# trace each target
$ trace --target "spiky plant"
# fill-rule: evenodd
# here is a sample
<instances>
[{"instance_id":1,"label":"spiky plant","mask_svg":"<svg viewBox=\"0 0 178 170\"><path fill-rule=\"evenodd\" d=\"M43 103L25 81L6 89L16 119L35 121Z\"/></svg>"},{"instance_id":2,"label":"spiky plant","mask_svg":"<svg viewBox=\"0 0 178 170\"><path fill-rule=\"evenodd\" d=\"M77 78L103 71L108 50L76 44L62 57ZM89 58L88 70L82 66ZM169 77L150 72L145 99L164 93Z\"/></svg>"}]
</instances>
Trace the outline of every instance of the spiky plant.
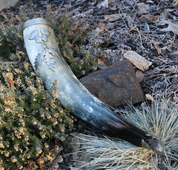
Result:
<instances>
[{"instance_id":1,"label":"spiky plant","mask_svg":"<svg viewBox=\"0 0 178 170\"><path fill-rule=\"evenodd\" d=\"M168 169L178 169L178 109L178 105L177 105L165 100L163 100L160 102L153 101L152 106L145 105L142 110L132 107L131 112L126 114L124 118L136 125L147 132L155 135L162 140L165 144L165 151L163 155L159 155L150 150L145 149L141 147L137 147L125 141L113 138L106 137L104 138L100 138L92 136L80 134L73 134L75 140L72 142L81 146L76 149L76 152L74 153L78 160L76 163L80 168L87 169L110 169L114 170L121 169L119 170L134 169L153 169L157 170Z\"/></svg>"}]
</instances>

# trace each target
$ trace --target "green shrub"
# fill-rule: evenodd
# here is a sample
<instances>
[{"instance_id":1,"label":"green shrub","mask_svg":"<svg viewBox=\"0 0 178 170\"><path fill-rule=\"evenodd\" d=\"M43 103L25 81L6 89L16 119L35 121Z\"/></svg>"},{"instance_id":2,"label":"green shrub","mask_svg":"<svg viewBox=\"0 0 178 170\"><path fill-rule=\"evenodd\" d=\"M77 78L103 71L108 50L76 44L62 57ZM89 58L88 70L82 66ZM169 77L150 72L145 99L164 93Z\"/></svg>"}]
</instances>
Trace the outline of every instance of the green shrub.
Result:
<instances>
[{"instance_id":1,"label":"green shrub","mask_svg":"<svg viewBox=\"0 0 178 170\"><path fill-rule=\"evenodd\" d=\"M77 121L71 114L71 110L65 110L56 98L57 96L54 86L53 92L53 96L46 90L41 79L34 73L25 51L21 27L21 24L30 18L24 16L8 19L8 17L4 15L7 24L1 23L0 28L0 169L20 169L29 166L30 162L34 161L34 167L29 168L35 169L36 160L44 153L42 161L48 161L55 157L59 152L59 147L68 134L74 129L74 121ZM80 35L73 35L73 37L69 36L71 33L67 18L62 17L59 23L56 23L55 28L56 37L63 55L77 76L85 75L91 71L91 65L94 61L94 58L90 61L90 55L83 52L81 53L79 58L83 60L83 63L74 61L76 53L75 49L70 48L71 43L79 42L75 46L83 43L78 41ZM63 30L58 26L62 23ZM61 35L65 41L60 40ZM50 145L51 141L54 145ZM14 25L15 22L19 24Z\"/></svg>"},{"instance_id":2,"label":"green shrub","mask_svg":"<svg viewBox=\"0 0 178 170\"><path fill-rule=\"evenodd\" d=\"M97 65L96 61L97 55L91 52L86 52L85 49L87 35L82 32L75 31L75 28L73 28L74 23L73 25L71 18L67 18L64 14L59 20L58 22L55 21L53 22L55 34L57 38L58 45L62 55L67 62L70 66L75 75L79 78L83 77L92 72L97 70Z\"/></svg>"},{"instance_id":3,"label":"green shrub","mask_svg":"<svg viewBox=\"0 0 178 170\"><path fill-rule=\"evenodd\" d=\"M54 88L53 96L46 90L41 79L32 71L31 65L27 62L22 62L20 70L18 64L7 62L9 63L1 63L0 66L0 116L0 157L1 161L0 164L4 169L8 169L14 167L22 168L24 164L28 162L28 160L36 160L44 151L45 155L43 159L47 161L49 156L55 157L58 152L57 151L51 152L51 147L49 147L49 143L53 141L56 145L61 143L66 137L69 132L71 132L74 126L74 117L69 113L71 112L64 109L63 108L58 100L56 100L56 93Z\"/></svg>"},{"instance_id":4,"label":"green shrub","mask_svg":"<svg viewBox=\"0 0 178 170\"><path fill-rule=\"evenodd\" d=\"M24 42L22 34L21 25L27 20L31 19L25 13L21 11L19 16L8 18L6 15L2 14L7 21L0 23L0 169L20 169L27 167L34 169L37 167L36 160L43 154L44 154L43 158L40 158L42 162L53 159L59 153L59 149L54 149L54 147L58 148L66 137L74 128L74 121L77 121L71 114L71 110L65 110L56 98L55 86L53 90L53 97L50 92L46 90L42 81L33 71L24 47ZM95 55L85 52L84 47L86 40L85 36L75 32L72 26L72 20L63 16L57 21L55 16L52 14L50 6L48 6L48 14L41 14L43 18L50 19L54 25L54 30L60 50L62 55L70 66L72 70L77 77L81 77L91 72L96 70ZM33 11L33 18L39 17ZM31 162L33 162L33 168L32 167ZM49 144L53 142L52 146Z\"/></svg>"}]
</instances>

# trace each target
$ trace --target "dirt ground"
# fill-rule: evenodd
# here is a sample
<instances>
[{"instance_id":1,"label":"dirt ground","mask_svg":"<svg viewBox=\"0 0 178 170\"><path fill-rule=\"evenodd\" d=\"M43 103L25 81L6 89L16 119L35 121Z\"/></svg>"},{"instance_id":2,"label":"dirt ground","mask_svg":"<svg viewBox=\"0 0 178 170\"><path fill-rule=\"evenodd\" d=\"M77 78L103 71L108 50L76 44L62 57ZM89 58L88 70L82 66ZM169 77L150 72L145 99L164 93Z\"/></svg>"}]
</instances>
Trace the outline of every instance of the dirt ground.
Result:
<instances>
[{"instance_id":1,"label":"dirt ground","mask_svg":"<svg viewBox=\"0 0 178 170\"><path fill-rule=\"evenodd\" d=\"M27 14L29 18L33 18L34 14L39 17L43 13L47 12L47 3L51 6L52 13L58 18L63 12L67 17L71 17L75 20L77 29L87 32L90 35L85 49L98 54L105 59L97 61L101 67L99 68L103 68L125 59L125 53L128 51L134 51L143 57L149 62L151 62L148 69L141 70L135 65L135 70L144 94L148 94L155 98L171 98L174 102L178 102L178 81L177 77L178 67L177 69L178 62L177 29L178 27L177 22L178 10L176 1L172 0L164 0L160 1L156 0L112 0L106 1L88 0L90 1L82 0L73 1L75 0L52 0L40 1L34 0L28 1L20 0L15 7L11 7L10 9L1 11L1 13L7 13L10 15L19 15L19 11ZM1 21L3 21L3 17L1 14L0 17Z\"/></svg>"},{"instance_id":2,"label":"dirt ground","mask_svg":"<svg viewBox=\"0 0 178 170\"><path fill-rule=\"evenodd\" d=\"M12 15L17 16L21 13L25 13L30 18L39 17L47 12L47 5L50 5L52 13L58 18L63 14L72 18L75 22L77 30L80 30L86 34L88 38L85 48L86 51L91 51L101 56L98 62L98 69L102 69L120 61L125 60L128 56L128 51L136 56L142 57L140 58L144 60L133 58L132 62L134 66L137 77L139 81L146 100L151 98L157 99L164 98L169 99L178 104L178 39L177 41L178 33L178 0L106 0L102 1L96 0L46 0L42 1L34 0L20 0L15 7L11 7L10 9L5 9L0 12L0 20L2 23L5 19L2 14ZM141 64L144 68L139 68L139 60Z\"/></svg>"}]
</instances>

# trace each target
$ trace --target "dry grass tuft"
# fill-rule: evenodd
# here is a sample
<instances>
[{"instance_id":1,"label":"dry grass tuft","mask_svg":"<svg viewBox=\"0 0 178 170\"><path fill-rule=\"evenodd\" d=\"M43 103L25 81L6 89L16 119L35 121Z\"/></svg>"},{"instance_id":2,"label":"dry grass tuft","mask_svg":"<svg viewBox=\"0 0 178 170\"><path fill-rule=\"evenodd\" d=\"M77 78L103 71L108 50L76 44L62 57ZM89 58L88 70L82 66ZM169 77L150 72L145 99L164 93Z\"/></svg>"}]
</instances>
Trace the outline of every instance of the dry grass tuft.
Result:
<instances>
[{"instance_id":1,"label":"dry grass tuft","mask_svg":"<svg viewBox=\"0 0 178 170\"><path fill-rule=\"evenodd\" d=\"M142 148L137 147L125 141L119 139L109 138L110 137L100 138L96 137L82 134L73 134L74 138L73 142L79 146L74 154L77 159L76 165L83 169L109 169L114 170L121 169L119 170L133 169L156 169L154 170L163 169L168 169L172 170L174 169L178 169L178 105L177 105L165 100L158 102L154 101L151 107L146 105L140 110L131 106L131 111L126 113L125 118L147 132L155 135L159 138L165 143L166 147L165 151L163 155L159 155L150 150Z\"/></svg>"}]
</instances>

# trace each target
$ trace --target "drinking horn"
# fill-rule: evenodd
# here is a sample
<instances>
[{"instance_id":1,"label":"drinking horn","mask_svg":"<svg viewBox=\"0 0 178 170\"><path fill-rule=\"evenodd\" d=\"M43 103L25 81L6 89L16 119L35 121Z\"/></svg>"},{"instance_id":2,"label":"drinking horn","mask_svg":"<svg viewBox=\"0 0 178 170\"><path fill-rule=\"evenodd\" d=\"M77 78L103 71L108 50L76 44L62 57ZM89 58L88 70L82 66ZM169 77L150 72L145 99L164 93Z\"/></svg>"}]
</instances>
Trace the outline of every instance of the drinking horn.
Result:
<instances>
[{"instance_id":1,"label":"drinking horn","mask_svg":"<svg viewBox=\"0 0 178 170\"><path fill-rule=\"evenodd\" d=\"M99 129L107 132L116 136L121 132L128 132L139 139L142 146L151 149L157 153L162 153L164 150L164 144L157 137L142 130L133 125L125 120L119 115L111 110L106 106L98 99L89 92L80 82L73 73L68 65L60 53L54 33L53 25L48 20L41 18L35 18L37 19L32 19L25 22L22 27L25 46L27 53L33 68L37 74L42 80L49 91L51 91L53 86L57 82L56 90L58 94L58 99L62 104L66 108L72 108L72 111L75 116L89 123Z\"/></svg>"}]
</instances>

